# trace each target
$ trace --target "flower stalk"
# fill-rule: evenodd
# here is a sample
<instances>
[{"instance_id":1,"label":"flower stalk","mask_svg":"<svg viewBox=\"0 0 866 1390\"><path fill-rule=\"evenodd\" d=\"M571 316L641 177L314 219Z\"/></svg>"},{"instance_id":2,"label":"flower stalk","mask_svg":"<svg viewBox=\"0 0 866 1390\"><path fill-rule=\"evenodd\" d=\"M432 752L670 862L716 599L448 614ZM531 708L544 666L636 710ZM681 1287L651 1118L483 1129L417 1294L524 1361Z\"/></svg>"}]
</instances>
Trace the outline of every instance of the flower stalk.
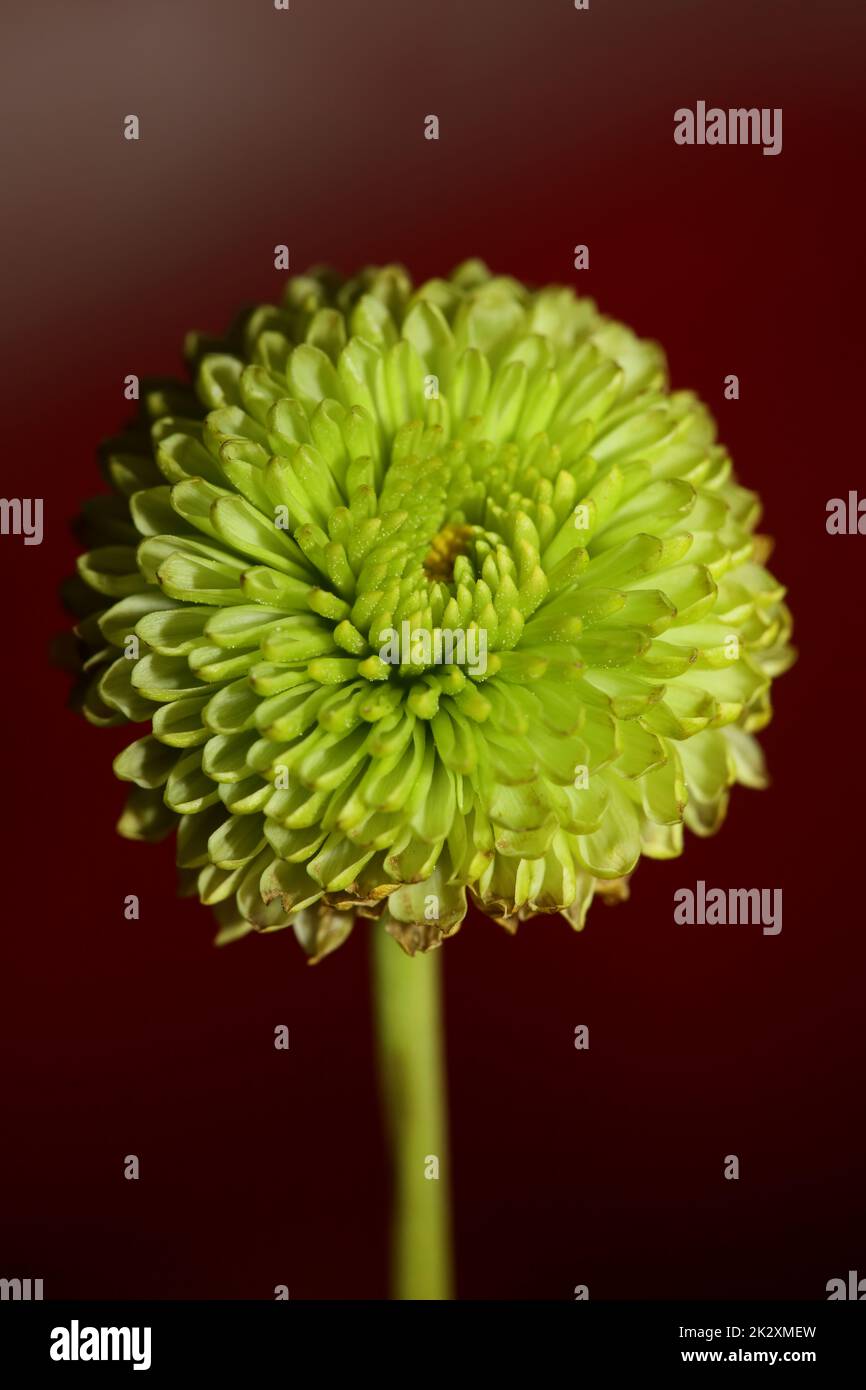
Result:
<instances>
[{"instance_id":1,"label":"flower stalk","mask_svg":"<svg viewBox=\"0 0 866 1390\"><path fill-rule=\"evenodd\" d=\"M379 930L372 932L373 1004L377 1035L380 1083L392 1167L391 1296L398 1300L447 1300L453 1296L452 1255L448 1152L447 1092L443 1022L441 952L437 950L409 957L386 932Z\"/></svg>"}]
</instances>

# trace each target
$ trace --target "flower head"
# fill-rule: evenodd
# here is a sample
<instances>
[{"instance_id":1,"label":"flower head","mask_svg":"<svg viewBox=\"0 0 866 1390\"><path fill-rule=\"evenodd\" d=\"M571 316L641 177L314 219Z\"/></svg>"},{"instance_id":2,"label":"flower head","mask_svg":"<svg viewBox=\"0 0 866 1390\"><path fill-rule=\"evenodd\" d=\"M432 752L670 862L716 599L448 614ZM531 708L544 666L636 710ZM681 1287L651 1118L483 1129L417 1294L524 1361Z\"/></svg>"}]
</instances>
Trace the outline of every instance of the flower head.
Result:
<instances>
[{"instance_id":1,"label":"flower head","mask_svg":"<svg viewBox=\"0 0 866 1390\"><path fill-rule=\"evenodd\" d=\"M595 892L621 897L639 859L680 855L684 825L703 836L720 826L732 784L763 785L765 769L755 735L770 719L770 681L792 661L783 589L763 566L769 545L755 534L760 502L737 483L708 411L691 393L668 391L663 353L561 286L534 291L473 261L415 290L402 267L372 268L345 282L325 270L289 280L282 304L247 311L223 341L189 340L194 385L147 383L139 422L103 450L112 495L97 498L84 513L92 549L80 558L76 596L84 654L81 706L92 723L143 726L113 766L133 786L118 830L149 841L175 830L183 885L217 910L222 939L291 925L313 960L341 944L357 915L376 919L410 952L435 945L461 925L468 897L508 928L535 914L560 912L579 929Z\"/></svg>"}]
</instances>

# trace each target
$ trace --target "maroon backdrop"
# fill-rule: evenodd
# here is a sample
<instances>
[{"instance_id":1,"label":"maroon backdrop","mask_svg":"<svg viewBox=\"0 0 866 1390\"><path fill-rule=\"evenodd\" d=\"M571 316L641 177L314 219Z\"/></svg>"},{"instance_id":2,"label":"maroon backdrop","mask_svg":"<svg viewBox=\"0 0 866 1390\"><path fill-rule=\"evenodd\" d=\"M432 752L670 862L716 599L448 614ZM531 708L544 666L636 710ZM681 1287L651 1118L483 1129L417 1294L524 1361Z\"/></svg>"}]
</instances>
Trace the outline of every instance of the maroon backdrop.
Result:
<instances>
[{"instance_id":1,"label":"maroon backdrop","mask_svg":"<svg viewBox=\"0 0 866 1390\"><path fill-rule=\"evenodd\" d=\"M268 1298L284 1282L295 1299L385 1296L387 1177L375 1094L365 925L337 955L312 970L285 933L213 950L210 914L175 895L172 848L125 844L113 832L123 793L109 765L124 736L91 729L65 708L66 679L46 664L48 636L64 621L55 591L76 553L67 522L97 485L94 445L124 419L123 376L176 370L186 328L221 328L239 303L279 294L272 247L286 241L295 271L325 259L344 269L395 258L425 278L472 254L534 283L563 279L668 348L674 385L695 387L713 407L742 479L762 492L777 574L788 583L801 661L778 685L776 719L764 738L775 781L766 794L738 790L719 838L689 841L686 860L641 867L628 905L594 909L582 936L554 918L527 924L514 939L475 918L444 949L460 1297L568 1299L579 1282L595 1297L823 1297L827 1279L866 1266L860 1090L864 1065L861 746L865 538L827 536L824 505L862 480L862 198L855 150L865 124L858 86L865 12L840 0L592 2L517 0L293 0L286 14L265 1L47 4L6 11L3 141L4 389L3 494L45 497L44 545L2 536L4 815L0 1007L4 1139L0 1151L0 1275L44 1277L46 1297ZM784 930L676 928L672 891L695 882L783 887ZM675 147L672 111L696 103L784 108L784 149ZM140 115L141 141L122 140L122 118ZM141 895L142 921L124 920L125 894ZM590 271L572 270L575 243L590 245ZM291 1051L273 1051L275 1024L291 1027ZM140 1155L141 1181L123 1180L125 1154ZM740 1155L741 1181L722 1179L727 1153ZM425 114L441 118L439 143L422 138ZM740 376L741 400L722 399L726 374ZM590 1026L590 1051L574 1051L576 1024Z\"/></svg>"}]
</instances>

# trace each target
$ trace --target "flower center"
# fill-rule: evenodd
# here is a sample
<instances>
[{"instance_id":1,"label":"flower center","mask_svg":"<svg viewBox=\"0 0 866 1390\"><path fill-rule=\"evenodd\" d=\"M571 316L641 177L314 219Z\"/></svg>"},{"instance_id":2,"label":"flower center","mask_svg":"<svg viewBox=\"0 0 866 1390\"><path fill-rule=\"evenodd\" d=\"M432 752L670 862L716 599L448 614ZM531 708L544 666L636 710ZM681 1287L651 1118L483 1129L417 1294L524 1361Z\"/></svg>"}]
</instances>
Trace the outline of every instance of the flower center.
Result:
<instances>
[{"instance_id":1,"label":"flower center","mask_svg":"<svg viewBox=\"0 0 866 1390\"><path fill-rule=\"evenodd\" d=\"M454 562L458 556L467 554L474 529L470 525L449 523L434 536L431 542L430 549L424 561L424 571L428 580L449 583L453 580Z\"/></svg>"}]
</instances>

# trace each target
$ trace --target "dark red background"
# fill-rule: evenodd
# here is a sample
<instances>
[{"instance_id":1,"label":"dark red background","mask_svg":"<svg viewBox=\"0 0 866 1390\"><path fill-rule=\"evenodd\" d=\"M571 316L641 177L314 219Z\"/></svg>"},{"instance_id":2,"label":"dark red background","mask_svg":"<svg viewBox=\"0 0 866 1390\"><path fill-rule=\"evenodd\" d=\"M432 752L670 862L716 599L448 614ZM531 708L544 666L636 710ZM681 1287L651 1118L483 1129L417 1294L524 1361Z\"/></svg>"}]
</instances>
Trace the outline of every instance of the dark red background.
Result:
<instances>
[{"instance_id":1,"label":"dark red background","mask_svg":"<svg viewBox=\"0 0 866 1390\"><path fill-rule=\"evenodd\" d=\"M559 920L536 920L511 939L487 921L471 920L445 950L459 1292L462 1298L568 1297L583 1282L593 1297L823 1297L827 1279L866 1266L864 1222L862 822L863 538L827 536L825 501L861 484L863 352L860 57L865 15L851 2L593 3L581 14L567 0L295 1L287 14L258 3L124 2L7 10L2 135L5 204L3 494L45 497L45 544L0 538L3 674L2 1104L0 1275L43 1277L48 1297L270 1298L280 1282L297 1298L385 1297L387 1176L375 1097L365 925L324 965L309 970L288 933L214 950L209 913L175 897L172 849L128 845L113 834L122 794L109 765L122 736L90 729L64 707L66 679L46 665L48 636L64 621L54 592L76 553L67 522L98 482L93 447L124 418L123 376L175 370L186 328L222 328L238 303L278 295L272 246L288 242L294 271L324 259L344 269L399 258L419 277L446 271L470 253L534 283L563 279L668 348L674 385L695 387L712 404L743 481L760 489L777 546L772 567L789 585L801 662L778 686L776 720L764 738L775 780L769 793L735 792L729 823L715 841L690 840L684 860L641 867L627 906L594 909L581 937ZM784 930L676 928L671 894L700 877L715 885L783 887ZM696 103L784 108L784 152L674 146L673 110ZM591 271L573 272L574 243L590 244ZM121 139L123 116L141 116L139 144ZM274 1024L290 1025L291 1052L273 1051ZM141 895L142 921L123 919L125 894ZM122 1179L125 1154L140 1155L141 1181ZM441 118L439 143L422 139L426 113ZM742 399L723 400L723 377L738 373ZM740 1182L722 1179L727 1153L741 1157ZM573 1050L576 1024L590 1025L590 1051Z\"/></svg>"}]
</instances>

